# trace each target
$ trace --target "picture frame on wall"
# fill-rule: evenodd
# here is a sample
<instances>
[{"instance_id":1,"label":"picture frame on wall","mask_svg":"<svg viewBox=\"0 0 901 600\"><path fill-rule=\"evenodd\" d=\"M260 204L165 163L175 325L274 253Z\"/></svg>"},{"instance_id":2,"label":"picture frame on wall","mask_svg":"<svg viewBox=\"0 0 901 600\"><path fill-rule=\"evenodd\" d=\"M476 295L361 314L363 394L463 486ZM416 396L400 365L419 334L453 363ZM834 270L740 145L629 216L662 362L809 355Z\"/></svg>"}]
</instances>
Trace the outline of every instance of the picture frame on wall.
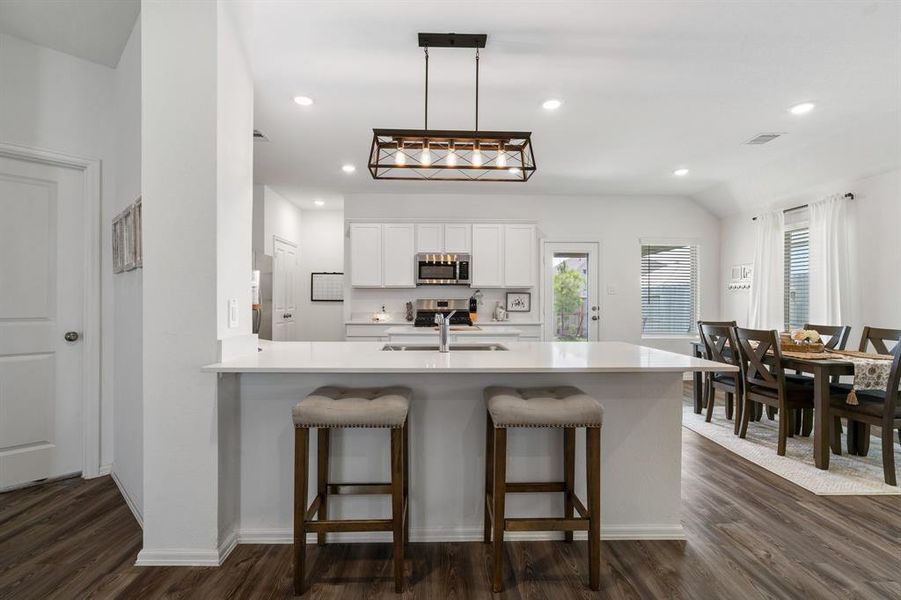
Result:
<instances>
[{"instance_id":1,"label":"picture frame on wall","mask_svg":"<svg viewBox=\"0 0 901 600\"><path fill-rule=\"evenodd\" d=\"M133 205L131 210L132 214L133 243L134 249L134 260L135 268L141 268L143 265L142 238L142 197L139 196Z\"/></svg>"},{"instance_id":2,"label":"picture frame on wall","mask_svg":"<svg viewBox=\"0 0 901 600\"><path fill-rule=\"evenodd\" d=\"M113 273L116 274L142 267L143 262L142 239L142 201L140 195L137 200L113 218L111 234L112 264Z\"/></svg>"},{"instance_id":3,"label":"picture frame on wall","mask_svg":"<svg viewBox=\"0 0 901 600\"><path fill-rule=\"evenodd\" d=\"M133 215L131 205L120 214L120 219L122 223L122 245L121 245L123 256L123 270L130 271L136 269L134 238L135 236Z\"/></svg>"},{"instance_id":4,"label":"picture frame on wall","mask_svg":"<svg viewBox=\"0 0 901 600\"><path fill-rule=\"evenodd\" d=\"M507 312L531 312L531 292L506 292L506 308Z\"/></svg>"},{"instance_id":5,"label":"picture frame on wall","mask_svg":"<svg viewBox=\"0 0 901 600\"><path fill-rule=\"evenodd\" d=\"M112 268L114 275L124 271L124 261L123 248L124 242L123 221L118 216L113 219L111 232L112 254Z\"/></svg>"}]
</instances>

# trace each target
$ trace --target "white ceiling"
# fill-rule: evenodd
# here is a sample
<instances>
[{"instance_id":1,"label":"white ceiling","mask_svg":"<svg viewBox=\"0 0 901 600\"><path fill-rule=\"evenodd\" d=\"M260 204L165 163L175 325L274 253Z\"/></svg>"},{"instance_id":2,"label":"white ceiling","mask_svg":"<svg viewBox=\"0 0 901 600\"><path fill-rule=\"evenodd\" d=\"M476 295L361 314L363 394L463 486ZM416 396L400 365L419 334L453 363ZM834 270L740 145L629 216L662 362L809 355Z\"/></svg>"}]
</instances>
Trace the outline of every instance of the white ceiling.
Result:
<instances>
[{"instance_id":1,"label":"white ceiling","mask_svg":"<svg viewBox=\"0 0 901 600\"><path fill-rule=\"evenodd\" d=\"M412 2L257 2L255 16L256 126L272 141L255 146L255 179L301 201L320 195L360 192L462 192L524 194L696 194L784 160L878 115L887 119L882 132L899 130L901 42L901 2L807 2L538 2L516 1L468 2L437 0ZM532 130L538 170L529 183L458 183L373 181L365 168L372 128L421 128L423 120L423 55L415 37L418 31L488 33L488 46L482 51L480 124L483 129ZM474 63L470 50L431 50L429 126L437 129L470 129L473 123ZM742 143L760 132L787 132L783 138L757 148ZM802 118L788 114L787 107L807 99L817 102L817 109ZM564 100L562 109L550 114L539 105L551 97ZM298 107L291 98L300 94L314 97L314 106ZM358 166L355 175L344 175L339 168L347 161ZM670 175L680 165L692 169L685 179Z\"/></svg>"},{"instance_id":2,"label":"white ceiling","mask_svg":"<svg viewBox=\"0 0 901 600\"><path fill-rule=\"evenodd\" d=\"M139 0L0 0L0 32L110 67L116 67L140 10Z\"/></svg>"}]
</instances>

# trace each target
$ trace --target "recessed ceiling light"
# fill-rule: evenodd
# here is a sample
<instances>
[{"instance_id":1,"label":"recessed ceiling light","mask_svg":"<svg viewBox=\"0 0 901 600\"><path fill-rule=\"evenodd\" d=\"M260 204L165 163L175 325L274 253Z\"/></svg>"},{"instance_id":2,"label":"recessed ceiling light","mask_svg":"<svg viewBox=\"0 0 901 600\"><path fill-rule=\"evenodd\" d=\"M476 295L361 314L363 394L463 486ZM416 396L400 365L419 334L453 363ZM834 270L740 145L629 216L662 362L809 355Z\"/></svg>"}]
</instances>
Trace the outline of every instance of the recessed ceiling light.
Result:
<instances>
[{"instance_id":1,"label":"recessed ceiling light","mask_svg":"<svg viewBox=\"0 0 901 600\"><path fill-rule=\"evenodd\" d=\"M546 110L555 110L559 108L562 104L561 100L553 99L549 99L542 104L542 108Z\"/></svg>"},{"instance_id":2,"label":"recessed ceiling light","mask_svg":"<svg viewBox=\"0 0 901 600\"><path fill-rule=\"evenodd\" d=\"M293 100L297 104L303 106L311 106L314 102L312 98L305 96L295 96Z\"/></svg>"},{"instance_id":3,"label":"recessed ceiling light","mask_svg":"<svg viewBox=\"0 0 901 600\"><path fill-rule=\"evenodd\" d=\"M795 115L802 115L807 113L811 111L815 108L815 104L811 102L804 102L795 105L789 108L789 112Z\"/></svg>"},{"instance_id":4,"label":"recessed ceiling light","mask_svg":"<svg viewBox=\"0 0 901 600\"><path fill-rule=\"evenodd\" d=\"M345 173L349 174L355 172L356 169L354 165L350 164L346 164L342 166L342 171Z\"/></svg>"},{"instance_id":5,"label":"recessed ceiling light","mask_svg":"<svg viewBox=\"0 0 901 600\"><path fill-rule=\"evenodd\" d=\"M314 200L314 204L319 207L324 206L325 202L323 201L325 200L318 199Z\"/></svg>"},{"instance_id":6,"label":"recessed ceiling light","mask_svg":"<svg viewBox=\"0 0 901 600\"><path fill-rule=\"evenodd\" d=\"M689 171L689 169L685 168L680 168L673 171L673 175L680 177L683 177L688 175Z\"/></svg>"}]
</instances>

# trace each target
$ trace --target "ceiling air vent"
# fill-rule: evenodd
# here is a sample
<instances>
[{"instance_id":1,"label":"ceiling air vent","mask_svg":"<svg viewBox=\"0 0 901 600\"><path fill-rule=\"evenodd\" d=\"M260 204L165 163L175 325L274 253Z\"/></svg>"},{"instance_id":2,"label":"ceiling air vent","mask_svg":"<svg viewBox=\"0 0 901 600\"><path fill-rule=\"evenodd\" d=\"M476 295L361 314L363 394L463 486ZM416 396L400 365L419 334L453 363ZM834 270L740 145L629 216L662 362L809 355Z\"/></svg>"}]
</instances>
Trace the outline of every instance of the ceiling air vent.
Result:
<instances>
[{"instance_id":1,"label":"ceiling air vent","mask_svg":"<svg viewBox=\"0 0 901 600\"><path fill-rule=\"evenodd\" d=\"M750 145L760 145L768 143L777 138L778 138L785 134L780 132L773 133L763 133L759 134L745 142L745 144Z\"/></svg>"},{"instance_id":2,"label":"ceiling air vent","mask_svg":"<svg viewBox=\"0 0 901 600\"><path fill-rule=\"evenodd\" d=\"M256 141L265 142L269 142L269 138L262 133L261 131L254 129L253 132L253 139L256 143Z\"/></svg>"}]
</instances>

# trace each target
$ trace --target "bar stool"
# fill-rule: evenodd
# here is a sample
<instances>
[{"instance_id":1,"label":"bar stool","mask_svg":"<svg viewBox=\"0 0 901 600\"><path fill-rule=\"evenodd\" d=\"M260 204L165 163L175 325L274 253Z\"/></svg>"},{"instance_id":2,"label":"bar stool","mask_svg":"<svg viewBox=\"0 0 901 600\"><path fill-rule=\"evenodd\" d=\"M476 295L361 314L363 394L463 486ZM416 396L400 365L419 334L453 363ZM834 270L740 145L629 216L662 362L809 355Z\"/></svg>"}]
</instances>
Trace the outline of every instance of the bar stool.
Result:
<instances>
[{"instance_id":1,"label":"bar stool","mask_svg":"<svg viewBox=\"0 0 901 600\"><path fill-rule=\"evenodd\" d=\"M486 486L484 543L491 543L493 530L494 568L492 590L499 593L503 586L503 539L505 531L564 531L567 543L573 540L573 531L588 531L589 551L589 585L592 590L599 590L600 548L600 430L603 418L603 408L599 402L576 387L568 386L520 389L507 387L492 386L484 389L487 412L486 463ZM508 428L564 428L564 482L506 482L506 445ZM505 518L505 497L507 493L525 493L529 492L564 492L564 518ZM586 428L586 454L588 509L575 494L575 432L578 427ZM574 518L574 509L580 516Z\"/></svg>"},{"instance_id":2,"label":"bar stool","mask_svg":"<svg viewBox=\"0 0 901 600\"><path fill-rule=\"evenodd\" d=\"M304 589L306 531L316 532L318 545L325 545L327 532L362 532L393 531L393 549L395 592L403 592L404 548L409 539L409 524L407 518L408 486L408 432L407 421L411 393L409 389L401 387L375 388L351 388L328 386L318 388L296 405L292 411L295 428L294 535L294 592L300 596ZM328 482L329 436L331 428L391 428L391 483L369 483L337 484ZM392 515L389 519L329 520L327 514L328 498L330 494L347 494L390 495L392 499ZM312 503L307 507L308 485L309 431L312 427L317 429L318 458L317 473L317 493Z\"/></svg>"}]
</instances>

